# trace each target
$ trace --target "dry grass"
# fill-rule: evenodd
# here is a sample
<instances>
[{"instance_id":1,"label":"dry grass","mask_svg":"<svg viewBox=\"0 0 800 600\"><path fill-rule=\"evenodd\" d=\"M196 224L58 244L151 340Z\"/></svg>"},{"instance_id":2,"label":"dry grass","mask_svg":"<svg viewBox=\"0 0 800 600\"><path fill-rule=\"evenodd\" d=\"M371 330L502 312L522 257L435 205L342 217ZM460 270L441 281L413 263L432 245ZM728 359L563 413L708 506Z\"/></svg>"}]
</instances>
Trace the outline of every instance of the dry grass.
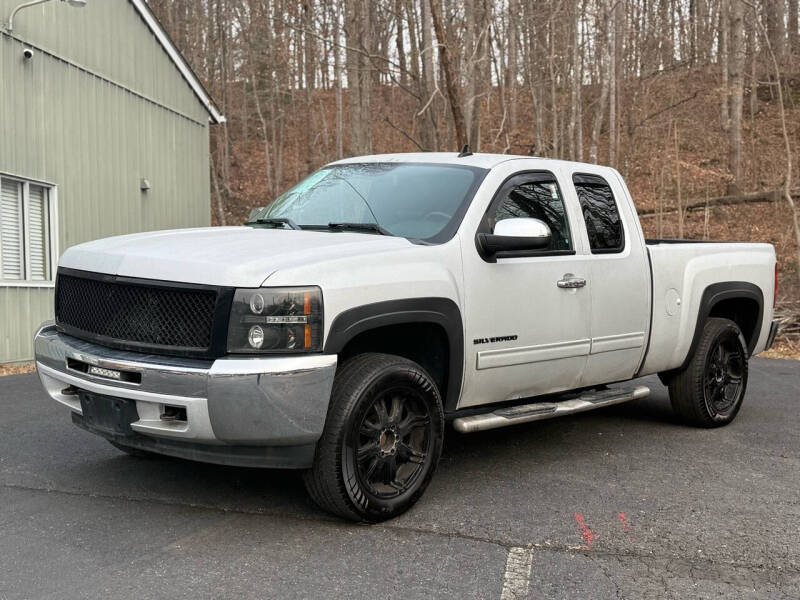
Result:
<instances>
[{"instance_id":1,"label":"dry grass","mask_svg":"<svg viewBox=\"0 0 800 600\"><path fill-rule=\"evenodd\" d=\"M22 363L16 363L0 364L0 377L10 375L29 373L35 371L35 366L34 362L24 362Z\"/></svg>"},{"instance_id":2,"label":"dry grass","mask_svg":"<svg viewBox=\"0 0 800 600\"><path fill-rule=\"evenodd\" d=\"M772 348L766 352L759 355L759 357L789 359L800 360L800 342L797 338L779 337L776 340Z\"/></svg>"}]
</instances>

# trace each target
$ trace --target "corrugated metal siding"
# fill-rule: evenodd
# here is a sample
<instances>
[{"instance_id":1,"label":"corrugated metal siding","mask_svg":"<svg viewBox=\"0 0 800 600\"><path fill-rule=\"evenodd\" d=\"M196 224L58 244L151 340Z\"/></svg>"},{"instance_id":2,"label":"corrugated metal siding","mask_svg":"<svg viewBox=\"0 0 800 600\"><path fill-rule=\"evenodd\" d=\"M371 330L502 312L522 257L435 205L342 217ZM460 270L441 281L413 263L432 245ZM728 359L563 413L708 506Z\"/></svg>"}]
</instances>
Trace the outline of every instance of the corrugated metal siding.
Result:
<instances>
[{"instance_id":1,"label":"corrugated metal siding","mask_svg":"<svg viewBox=\"0 0 800 600\"><path fill-rule=\"evenodd\" d=\"M40 323L52 317L53 309L53 297L52 290L47 288L20 288L0 287L0 358L0 362L26 360L32 358L32 337Z\"/></svg>"},{"instance_id":2,"label":"corrugated metal siding","mask_svg":"<svg viewBox=\"0 0 800 600\"><path fill-rule=\"evenodd\" d=\"M126 0L90 1L85 9L72 9L60 3L48 3L59 9L59 20L45 19L49 27L61 33L50 32L46 46L67 44L66 38L82 40L83 61L105 61L113 79L129 78L160 92L159 101L171 107L188 92L195 106L185 106L189 119L40 52L27 61L22 58L23 44L0 33L0 171L57 184L59 250L93 239L138 231L208 225L210 221L208 136L207 113L171 63L165 68L156 58L162 50ZM40 322L52 317L52 289L3 287L0 283L0 362L29 359L32 355L31 337ZM38 7L15 23L15 34L23 35L23 20L28 26L44 15ZM96 9L109 30L94 23L93 7L115 4L113 8ZM140 178L148 178L153 188L145 194L140 191ZM0 0L5 19L12 3ZM74 12L62 23L60 15Z\"/></svg>"},{"instance_id":3,"label":"corrugated metal siding","mask_svg":"<svg viewBox=\"0 0 800 600\"><path fill-rule=\"evenodd\" d=\"M177 110L191 115L198 120L208 119L208 115L171 60L128 0L89 0L84 8L74 8L62 2L49 2L20 11L15 18L13 33L19 37L69 59L83 67L100 73L147 96L164 102ZM0 0L0 21L5 22L9 12L23 0Z\"/></svg>"}]
</instances>

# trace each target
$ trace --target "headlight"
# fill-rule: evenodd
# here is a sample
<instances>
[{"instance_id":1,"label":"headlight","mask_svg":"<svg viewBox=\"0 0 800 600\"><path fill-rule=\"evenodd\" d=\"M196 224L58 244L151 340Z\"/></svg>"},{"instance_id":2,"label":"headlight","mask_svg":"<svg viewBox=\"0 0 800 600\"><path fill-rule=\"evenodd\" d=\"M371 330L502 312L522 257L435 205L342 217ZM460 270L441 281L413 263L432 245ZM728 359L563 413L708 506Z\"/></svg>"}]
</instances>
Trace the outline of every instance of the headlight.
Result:
<instances>
[{"instance_id":1,"label":"headlight","mask_svg":"<svg viewBox=\"0 0 800 600\"><path fill-rule=\"evenodd\" d=\"M322 350L323 311L321 290L317 287L239 289L235 291L230 317L226 350L230 353L271 353L318 352Z\"/></svg>"}]
</instances>

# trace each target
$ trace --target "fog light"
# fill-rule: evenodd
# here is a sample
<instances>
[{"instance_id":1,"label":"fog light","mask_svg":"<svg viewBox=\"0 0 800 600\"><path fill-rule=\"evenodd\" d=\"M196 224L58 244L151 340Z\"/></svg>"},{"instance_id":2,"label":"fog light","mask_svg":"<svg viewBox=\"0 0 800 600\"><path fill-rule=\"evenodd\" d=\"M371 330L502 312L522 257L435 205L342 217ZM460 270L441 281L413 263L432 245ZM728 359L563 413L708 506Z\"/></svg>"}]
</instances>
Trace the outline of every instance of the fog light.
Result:
<instances>
[{"instance_id":1,"label":"fog light","mask_svg":"<svg viewBox=\"0 0 800 600\"><path fill-rule=\"evenodd\" d=\"M251 347L255 349L259 349L263 345L264 339L264 330L259 326L257 325L250 328L248 336L248 340Z\"/></svg>"}]
</instances>

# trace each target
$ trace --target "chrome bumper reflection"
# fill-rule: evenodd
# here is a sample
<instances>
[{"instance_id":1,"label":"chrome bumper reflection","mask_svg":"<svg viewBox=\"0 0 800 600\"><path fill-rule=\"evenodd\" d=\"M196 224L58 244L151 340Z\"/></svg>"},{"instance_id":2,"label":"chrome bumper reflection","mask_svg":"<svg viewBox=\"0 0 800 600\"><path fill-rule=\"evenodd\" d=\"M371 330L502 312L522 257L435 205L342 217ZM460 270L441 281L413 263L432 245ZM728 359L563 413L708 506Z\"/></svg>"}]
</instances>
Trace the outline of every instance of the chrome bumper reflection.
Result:
<instances>
[{"instance_id":1,"label":"chrome bumper reflection","mask_svg":"<svg viewBox=\"0 0 800 600\"><path fill-rule=\"evenodd\" d=\"M37 370L43 385L52 398L80 415L81 404L73 389L136 401L139 420L130 425L137 432L149 436L183 439L197 443L264 445L292 445L314 443L322 433L337 362L336 355L312 355L266 358L247 358L225 357L215 361L188 359L119 351L60 334L51 322L41 326L34 339ZM91 366L122 372L130 376L128 382L87 373ZM186 409L186 421L166 420L161 418L166 405Z\"/></svg>"}]
</instances>

